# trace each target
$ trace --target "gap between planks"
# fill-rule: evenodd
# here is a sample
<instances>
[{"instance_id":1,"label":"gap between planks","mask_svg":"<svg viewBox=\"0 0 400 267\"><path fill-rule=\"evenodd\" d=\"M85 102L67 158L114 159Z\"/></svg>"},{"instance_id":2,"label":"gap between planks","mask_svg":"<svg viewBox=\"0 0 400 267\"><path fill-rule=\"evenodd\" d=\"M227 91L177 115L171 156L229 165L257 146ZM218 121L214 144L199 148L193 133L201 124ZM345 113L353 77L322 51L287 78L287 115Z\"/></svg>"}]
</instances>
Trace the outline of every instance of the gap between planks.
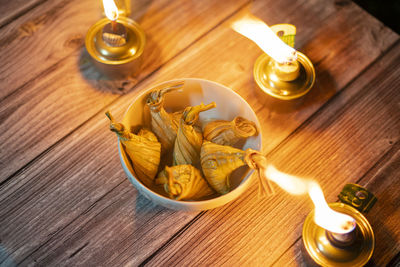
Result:
<instances>
[{"instance_id":1,"label":"gap between planks","mask_svg":"<svg viewBox=\"0 0 400 267\"><path fill-rule=\"evenodd\" d=\"M163 246L156 250L158 251L162 251L163 247L167 245L174 240L177 236L178 235L175 235L167 241ZM365 67L361 72L362 73L363 73L372 65L377 61L375 59L374 61ZM351 79L343 88L343 90L349 86L355 79ZM151 260L151 257L154 257L155 254L154 254L149 257L149 258L142 262L142 264L146 264L147 261ZM179 235L184 231L186 227L183 227L182 229L178 231ZM390 47L384 51L389 51L391 47ZM318 109L319 112L322 109ZM196 218L199 219L200 217L200 216ZM190 222L193 223L193 222L194 221ZM383 54L385 54L384 52ZM310 120L306 120L308 121ZM307 123L309 122L305 122Z\"/></svg>"},{"instance_id":2,"label":"gap between planks","mask_svg":"<svg viewBox=\"0 0 400 267\"><path fill-rule=\"evenodd\" d=\"M361 76L374 66L380 59L389 53L393 50L398 46L400 46L400 39L396 41L384 51L383 51L381 55L374 60L368 65L363 69L361 70L359 74L351 79L348 83L343 86L343 89L338 92L329 99L322 105L302 123L296 128L284 139L273 149L266 155L268 158L268 155L273 153L280 149L292 136L296 134L307 126L321 112L329 106L331 102L334 102L336 98L337 98L349 87L354 83L355 83L359 76Z\"/></svg>"},{"instance_id":3,"label":"gap between planks","mask_svg":"<svg viewBox=\"0 0 400 267\"><path fill-rule=\"evenodd\" d=\"M91 116L74 129L65 135L36 156L23 166L17 170L6 179L0 183L0 190L16 176L23 172L28 167L36 162L41 158L48 153L55 147L61 143L70 136L74 134L75 132L101 113L108 107L113 105L122 95L117 97L105 106ZM158 72L162 67L172 61L182 53L189 49L200 40L204 38L208 35L218 27L233 16L239 11L242 10L248 6L250 1L247 1L225 17L201 35L192 41L191 43L161 65L153 70L147 75L142 78L135 86L130 89L131 90L135 87L140 85L145 82L152 77L154 73ZM47 68L38 75L22 85L17 89L8 95L3 98L3 100L8 97L17 92L32 81L38 79L41 75L45 75L48 71L56 66L71 54L76 53L73 50L70 54L56 62ZM92 207L99 201L111 193L114 189L120 185L123 181L117 185L106 193L99 199L90 206ZM46 244L51 238L51 236L48 240L43 243L36 249L30 253L20 261L22 262L36 251ZM67 224L61 229L57 232L61 231L67 227L83 214L88 211L86 210L81 214L77 215L72 221Z\"/></svg>"},{"instance_id":4,"label":"gap between planks","mask_svg":"<svg viewBox=\"0 0 400 267\"><path fill-rule=\"evenodd\" d=\"M208 211L201 211L196 216L180 229L173 235L160 247L151 255L147 258L141 263L140 262L139 266L144 266L159 252L164 249L164 247L168 246L168 244L172 242L177 238L187 229L205 214Z\"/></svg>"},{"instance_id":5,"label":"gap between planks","mask_svg":"<svg viewBox=\"0 0 400 267\"><path fill-rule=\"evenodd\" d=\"M12 12L8 12L11 13L9 17L3 15L5 14L3 12L2 15L4 16L3 18L0 22L0 30L5 26L10 23L14 20L18 19L18 18L23 16L30 11L35 8L39 6L48 1L49 0L37 0L39 1L29 4L28 2L27 6L24 7L17 11L16 13L12 14ZM15 1L6 1L9 3L13 3Z\"/></svg>"},{"instance_id":6,"label":"gap between planks","mask_svg":"<svg viewBox=\"0 0 400 267\"><path fill-rule=\"evenodd\" d=\"M59 35L59 39L52 37L57 35L52 31L57 30L54 21L68 27L67 15L57 20L58 14L72 12L72 16L79 16L80 12L76 12L74 8L79 1L74 1L67 5L65 1L46 4L40 7L8 25L2 32L12 32L0 40L0 45L17 55L19 64L13 66L11 70L2 74L0 80L10 83L8 89L3 92L2 97L17 89L21 84L25 84L17 93L3 102L0 119L7 130L11 125L19 129L15 132L5 130L0 137L3 141L0 166L4 166L0 181L4 180L28 163L32 159L82 123L94 113L105 107L120 94L129 90L139 81L166 61L178 54L194 40L211 29L248 2L248 0L233 0L229 6L207 0L199 11L191 12L191 16L180 16L194 5L189 1L178 2L170 5L167 0L156 2L149 6L143 5L144 11L148 12L148 16L142 19L142 23L149 35L148 60L144 62L142 70L138 76L128 80L111 81L98 74L89 62L90 58L83 49L78 51L59 65L53 65L68 54L78 46L82 47L83 36L90 25L96 17L93 12L83 13L81 19L85 25L77 29L71 28ZM19 53L31 42L43 46L41 40L46 36L55 42L46 53L38 52L38 48L29 54L33 55L26 60L31 63L44 61L35 71L31 71L33 64L28 64L26 70L22 63L26 53ZM28 31L29 36L19 36L13 29L26 25L32 25L32 32ZM175 20L166 19L157 11L166 5L171 6L166 12ZM172 34L167 35L157 29L169 28L176 21ZM51 71L44 76L36 77L42 71L53 64ZM197 23L198 20L206 17L203 11L213 15L208 17L205 23ZM29 124L33 119L38 121L32 128L28 128ZM64 100L68 104L57 108ZM30 83L25 83L33 77L37 78ZM17 42L21 38L26 38L25 42ZM18 136L28 136L18 141ZM21 72L14 71L21 65ZM91 3L97 0L88 0L84 3ZM54 130L50 127L50 123L56 126ZM5 63L4 70L9 69ZM33 27L39 23L41 27ZM55 87L60 80L60 86ZM213 9L219 12L214 14ZM47 9L41 11L42 7ZM82 112L78 111L87 108Z\"/></svg>"},{"instance_id":7,"label":"gap between planks","mask_svg":"<svg viewBox=\"0 0 400 267\"><path fill-rule=\"evenodd\" d=\"M365 172L365 174L360 177L356 182L356 184L360 184L361 185L365 179L368 179L368 176L372 175L372 176L376 175L379 171L381 167L385 167L386 164L390 163L390 162L395 155L398 150L400 146L400 141L397 141L387 152L378 159L374 165ZM297 245L302 247L302 244L297 244L302 241L302 236L300 235L276 260L271 264L271 266L275 266L284 256L287 252ZM362 185L362 186L366 188L370 182L374 180L376 178L371 178L366 184ZM400 255L400 251L398 254L393 257L392 261L396 259L396 257Z\"/></svg>"},{"instance_id":8,"label":"gap between planks","mask_svg":"<svg viewBox=\"0 0 400 267\"><path fill-rule=\"evenodd\" d=\"M58 233L62 231L79 218L81 215L86 213L92 209L96 204L96 203L100 201L104 198L116 188L120 186L124 181L121 181L121 182L114 186L114 187L101 197L83 212L79 215L74 218L71 222L67 224L63 227L58 230L58 231L53 233L48 240L44 242L30 253L20 261L20 263L27 259L27 258L33 254L49 242L52 238L54 236ZM83 246L79 248L79 249L69 256L70 259L86 246L90 243L88 242ZM0 263L1 265L1 261Z\"/></svg>"},{"instance_id":9,"label":"gap between planks","mask_svg":"<svg viewBox=\"0 0 400 267\"><path fill-rule=\"evenodd\" d=\"M383 57L399 46L400 40L398 40L380 55L382 56L377 58L364 68L359 74L353 78L337 93L319 108L302 123L291 133L284 139L274 148L266 154L266 157L274 153L278 150L294 136L294 135L313 121L315 117L317 117L319 113L328 107L337 98L351 86L356 80L370 69ZM177 232L152 254L141 263L140 262L139 266L145 266L149 262L160 252L167 248L169 244L179 237L182 233L203 216L207 211L202 211ZM398 142L396 142L373 166L356 182L358 183L364 179L367 175L379 165L381 161L385 159L392 154L395 149ZM279 261L284 254L294 246L302 239L300 235L282 254L281 256L276 259L272 265Z\"/></svg>"},{"instance_id":10,"label":"gap between planks","mask_svg":"<svg viewBox=\"0 0 400 267\"><path fill-rule=\"evenodd\" d=\"M122 95L120 95L113 100L105 106L91 116L71 131L58 140L23 166L17 170L7 178L4 181L0 182L0 190L6 184L15 176L17 175L30 165L34 163L39 158L40 158L54 147L56 146L69 136L71 135L88 122L101 113L106 109L114 104ZM134 85L129 91L133 90L135 87L139 86L147 80L151 78L153 74L157 72L165 65L172 61L176 58L182 53L186 51L200 40L204 38L213 31L220 25L227 21L239 11L245 9L249 5L249 1L248 1L230 14L228 15L222 20L207 31L192 41L189 45L184 48L178 53L153 70ZM48 70L53 68L59 64L68 57L77 51L73 51L63 58L56 62L50 66L33 78L29 80L25 83L9 94L0 99L0 102L11 96L16 93L22 88L34 80L35 80L48 73Z\"/></svg>"},{"instance_id":11,"label":"gap between planks","mask_svg":"<svg viewBox=\"0 0 400 267\"><path fill-rule=\"evenodd\" d=\"M110 103L109 105L111 105ZM98 113L97 112L97 114L98 114ZM75 130L74 129L74 131L75 131ZM72 130L72 132L73 132L73 131Z\"/></svg>"}]
</instances>

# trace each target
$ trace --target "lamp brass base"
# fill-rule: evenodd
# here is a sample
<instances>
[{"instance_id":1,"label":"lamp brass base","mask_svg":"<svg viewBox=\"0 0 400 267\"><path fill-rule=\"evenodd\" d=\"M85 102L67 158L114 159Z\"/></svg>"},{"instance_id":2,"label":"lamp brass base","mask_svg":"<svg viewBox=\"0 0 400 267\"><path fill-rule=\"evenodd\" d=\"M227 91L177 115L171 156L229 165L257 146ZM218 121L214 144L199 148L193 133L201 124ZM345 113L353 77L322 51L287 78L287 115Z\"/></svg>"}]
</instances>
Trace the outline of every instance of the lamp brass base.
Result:
<instances>
[{"instance_id":1,"label":"lamp brass base","mask_svg":"<svg viewBox=\"0 0 400 267\"><path fill-rule=\"evenodd\" d=\"M103 30L110 22L106 17L93 25L88 31L85 41L86 48L93 60L97 68L106 75L112 78L124 78L136 73L139 70L146 41L145 34L139 24L128 18L122 17L117 20L118 24L123 25L125 32L124 38L126 38L123 45L111 45L104 40Z\"/></svg>"},{"instance_id":2,"label":"lamp brass base","mask_svg":"<svg viewBox=\"0 0 400 267\"><path fill-rule=\"evenodd\" d=\"M266 54L262 54L256 61L254 67L254 78L259 87L266 93L278 99L287 100L298 98L306 94L312 87L315 81L315 70L313 65L309 59L303 54L297 51L298 61L298 72L291 82L286 79L282 79L282 72L279 68L274 60ZM290 77L287 73L286 76Z\"/></svg>"},{"instance_id":3,"label":"lamp brass base","mask_svg":"<svg viewBox=\"0 0 400 267\"><path fill-rule=\"evenodd\" d=\"M304 255L311 258L313 262L321 266L364 266L369 260L373 254L375 243L374 233L369 223L361 213L351 206L341 203L330 203L329 206L336 211L352 216L356 221L357 226L354 230L353 237L354 239L350 242L344 242L340 245L332 241L332 234L314 223L314 210L309 214L304 222L302 235L304 247L308 255Z\"/></svg>"}]
</instances>

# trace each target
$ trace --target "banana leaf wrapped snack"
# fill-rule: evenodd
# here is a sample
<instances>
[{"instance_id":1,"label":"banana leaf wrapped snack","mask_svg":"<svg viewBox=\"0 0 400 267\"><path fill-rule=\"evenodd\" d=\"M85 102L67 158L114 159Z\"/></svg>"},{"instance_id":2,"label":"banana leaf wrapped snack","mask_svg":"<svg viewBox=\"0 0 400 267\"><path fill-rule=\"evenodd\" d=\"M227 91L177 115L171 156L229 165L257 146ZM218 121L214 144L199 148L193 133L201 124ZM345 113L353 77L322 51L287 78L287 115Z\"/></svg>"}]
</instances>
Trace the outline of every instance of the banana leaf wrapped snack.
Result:
<instances>
[{"instance_id":1,"label":"banana leaf wrapped snack","mask_svg":"<svg viewBox=\"0 0 400 267\"><path fill-rule=\"evenodd\" d=\"M215 193L215 191L210 188L206 180L202 176L199 170L191 165L177 165L170 167L166 166L164 170L160 172L155 181L157 185L158 184L164 185L164 190L168 193L170 198L177 200L193 200L200 199Z\"/></svg>"},{"instance_id":2,"label":"banana leaf wrapped snack","mask_svg":"<svg viewBox=\"0 0 400 267\"><path fill-rule=\"evenodd\" d=\"M200 151L203 141L203 137L202 133L201 128L194 125L198 120L200 112L208 110L212 108L216 107L215 101L205 106L202 102L200 105L185 108L181 118L174 146L173 159L174 165L183 165L188 164L197 165L200 160Z\"/></svg>"},{"instance_id":3,"label":"banana leaf wrapped snack","mask_svg":"<svg viewBox=\"0 0 400 267\"><path fill-rule=\"evenodd\" d=\"M161 145L156 136L151 131L144 129L142 129L136 134L131 133L122 123L116 123L112 115L107 110L106 114L110 121L110 130L116 133L124 147L126 152L131 160L135 172L139 179L148 187L152 186L154 183L154 179L157 173L160 161L161 149Z\"/></svg>"},{"instance_id":4,"label":"banana leaf wrapped snack","mask_svg":"<svg viewBox=\"0 0 400 267\"><path fill-rule=\"evenodd\" d=\"M258 170L261 194L264 192L272 194L272 189L270 186L269 182L263 174L263 170L266 166L266 160L264 156L262 156L260 152L250 149L244 151L233 147L216 144L205 140L201 148L201 162L202 170L206 179L213 189L222 194L226 194L231 190L230 179L232 172L242 166L247 165L253 169Z\"/></svg>"},{"instance_id":5,"label":"banana leaf wrapped snack","mask_svg":"<svg viewBox=\"0 0 400 267\"><path fill-rule=\"evenodd\" d=\"M245 151L235 148L228 146L219 145L205 140L201 148L201 162L202 170L204 174L206 179L211 186L216 191L221 194L225 194L229 192L231 187L230 184L230 176L233 171L242 166L246 164L244 160L246 155Z\"/></svg>"},{"instance_id":6,"label":"banana leaf wrapped snack","mask_svg":"<svg viewBox=\"0 0 400 267\"><path fill-rule=\"evenodd\" d=\"M232 146L240 141L257 134L257 128L255 123L248 120L242 117L238 116L231 121L221 120L212 121L205 126L203 131L204 137L207 140L217 144L224 145Z\"/></svg>"},{"instance_id":7,"label":"banana leaf wrapped snack","mask_svg":"<svg viewBox=\"0 0 400 267\"><path fill-rule=\"evenodd\" d=\"M179 122L183 112L168 113L164 108L164 95L169 92L176 90L183 86L183 82L182 82L170 87L152 91L147 98L146 103L150 109L151 121L151 126L152 130L155 134L160 142L162 146L162 154L172 149L174 144L179 126Z\"/></svg>"}]
</instances>

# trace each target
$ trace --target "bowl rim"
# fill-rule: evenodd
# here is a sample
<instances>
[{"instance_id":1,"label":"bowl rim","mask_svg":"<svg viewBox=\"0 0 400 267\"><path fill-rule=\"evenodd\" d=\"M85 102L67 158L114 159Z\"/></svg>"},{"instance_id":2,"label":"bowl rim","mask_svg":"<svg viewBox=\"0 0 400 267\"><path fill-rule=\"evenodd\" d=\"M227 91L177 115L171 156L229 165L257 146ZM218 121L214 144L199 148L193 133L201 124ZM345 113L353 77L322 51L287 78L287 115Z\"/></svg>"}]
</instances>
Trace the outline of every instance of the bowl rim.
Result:
<instances>
[{"instance_id":1,"label":"bowl rim","mask_svg":"<svg viewBox=\"0 0 400 267\"><path fill-rule=\"evenodd\" d=\"M249 168L245 174L246 180L242 182L235 188L226 194L215 197L210 199L202 200L177 200L169 198L158 193L152 190L146 186L141 182L139 178L135 177L126 165L125 161L123 157L121 149L123 148L119 137L118 139L118 149L120 160L124 170L128 174L128 178L132 184L133 183L130 179L134 179L140 187L139 191L143 190L147 193L149 193L156 197L162 202L166 201L174 205L186 205L194 207L201 206L211 206L215 202L221 201L222 204L216 206L221 206L227 203L224 199L228 200L233 196L232 200L236 199L234 196L238 190L245 190L249 184L251 182L254 170ZM137 100L141 98L150 91L163 86L170 83L174 83L180 81L197 81L201 83L210 83L216 86L222 87L228 91L233 94L241 100L253 114L256 120L255 123L258 128L259 144L260 148L252 148L262 151L263 144L262 141L262 132L261 125L255 112L246 100L233 90L226 86L216 82L205 79L197 78L182 78L178 79L174 79L159 83L146 89L142 89L141 92L136 95L131 103L126 110L122 118L125 119L131 107ZM136 183L132 185L136 186Z\"/></svg>"}]
</instances>

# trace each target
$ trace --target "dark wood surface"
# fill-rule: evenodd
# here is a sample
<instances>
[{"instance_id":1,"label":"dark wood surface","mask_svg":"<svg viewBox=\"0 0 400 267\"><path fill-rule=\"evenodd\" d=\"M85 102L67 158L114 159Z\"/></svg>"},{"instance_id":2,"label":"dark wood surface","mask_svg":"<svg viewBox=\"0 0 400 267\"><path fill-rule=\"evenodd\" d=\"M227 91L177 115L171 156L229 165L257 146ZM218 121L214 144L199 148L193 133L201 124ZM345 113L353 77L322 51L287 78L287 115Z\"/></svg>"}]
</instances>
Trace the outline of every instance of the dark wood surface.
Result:
<instances>
[{"instance_id":1,"label":"dark wood surface","mask_svg":"<svg viewBox=\"0 0 400 267\"><path fill-rule=\"evenodd\" d=\"M278 188L274 196L258 200L255 182L238 200L213 210L200 212L173 211L154 204L140 195L127 179L120 165L115 136L109 132L104 110L110 109L119 119L130 104L133 97L148 87L167 80L183 77L203 78L224 84L242 96L255 111L262 125L263 152L273 164L283 171L300 176L312 177L321 184L328 202L334 202L345 183L359 183L377 195L379 201L367 216L374 229L377 242L372 264L386 266L400 251L400 187L399 180L400 93L400 37L350 1L301 0L293 1L184 1L132 1L132 17L142 25L148 38L143 67L138 75L127 80L111 80L101 75L92 67L83 43L87 29L102 16L101 1L1 1L0 40L0 126L0 265L16 265L85 266L188 265L242 265L303 265L301 235L302 223L313 206L307 198L291 196ZM262 93L253 80L252 71L255 60L262 53L258 47L229 28L230 23L250 11L270 24L287 22L297 25L296 48L311 59L316 69L317 80L312 90L301 99L290 101L276 100Z\"/></svg>"}]
</instances>

